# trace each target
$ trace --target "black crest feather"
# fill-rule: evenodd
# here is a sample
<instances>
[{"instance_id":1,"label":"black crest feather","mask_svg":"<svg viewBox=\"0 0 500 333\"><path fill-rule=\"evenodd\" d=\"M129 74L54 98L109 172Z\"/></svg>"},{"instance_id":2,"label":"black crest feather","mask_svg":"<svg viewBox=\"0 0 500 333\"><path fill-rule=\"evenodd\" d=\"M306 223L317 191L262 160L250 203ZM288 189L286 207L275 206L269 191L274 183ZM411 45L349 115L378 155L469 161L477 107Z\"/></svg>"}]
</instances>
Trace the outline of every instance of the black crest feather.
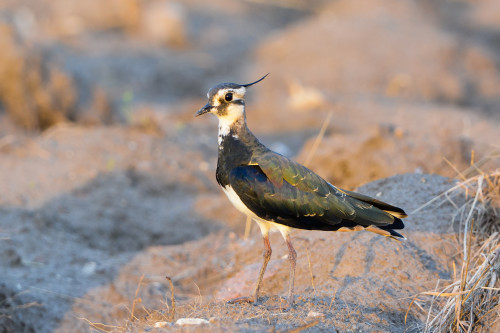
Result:
<instances>
[{"instance_id":1,"label":"black crest feather","mask_svg":"<svg viewBox=\"0 0 500 333\"><path fill-rule=\"evenodd\" d=\"M261 81L267 77L270 73L267 73L267 74L263 76L263 77L256 81L248 84L243 84L240 86L247 87L251 86Z\"/></svg>"}]
</instances>

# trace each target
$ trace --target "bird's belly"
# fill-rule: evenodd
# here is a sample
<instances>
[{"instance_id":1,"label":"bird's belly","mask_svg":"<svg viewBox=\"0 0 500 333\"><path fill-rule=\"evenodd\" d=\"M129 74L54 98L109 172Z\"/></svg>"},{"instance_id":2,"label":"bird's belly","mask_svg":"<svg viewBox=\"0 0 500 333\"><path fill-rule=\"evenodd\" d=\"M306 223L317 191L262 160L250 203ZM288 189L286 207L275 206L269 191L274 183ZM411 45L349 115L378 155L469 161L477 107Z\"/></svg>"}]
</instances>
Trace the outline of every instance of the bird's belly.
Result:
<instances>
[{"instance_id":1,"label":"bird's belly","mask_svg":"<svg viewBox=\"0 0 500 333\"><path fill-rule=\"evenodd\" d=\"M232 204L242 213L255 219L260 219L256 214L246 207L246 206L241 200L238 195L232 188L230 185L226 185L228 186L222 188Z\"/></svg>"},{"instance_id":2,"label":"bird's belly","mask_svg":"<svg viewBox=\"0 0 500 333\"><path fill-rule=\"evenodd\" d=\"M249 209L246 206L241 200L236 192L232 188L232 187L228 185L225 187L223 187L224 192L227 196L232 204L242 213L252 218L258 223L262 233L266 234L270 231L280 231L284 237L288 234L290 229L288 226L273 222L262 219Z\"/></svg>"}]
</instances>

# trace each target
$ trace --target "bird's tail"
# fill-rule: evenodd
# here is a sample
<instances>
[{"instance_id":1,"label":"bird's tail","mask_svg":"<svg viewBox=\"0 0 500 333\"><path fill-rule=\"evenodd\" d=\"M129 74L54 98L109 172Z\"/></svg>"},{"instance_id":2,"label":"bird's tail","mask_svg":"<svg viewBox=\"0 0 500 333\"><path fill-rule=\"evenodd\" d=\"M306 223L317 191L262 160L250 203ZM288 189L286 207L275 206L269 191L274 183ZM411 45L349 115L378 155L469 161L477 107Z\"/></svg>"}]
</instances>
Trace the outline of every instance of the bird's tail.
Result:
<instances>
[{"instance_id":1,"label":"bird's tail","mask_svg":"<svg viewBox=\"0 0 500 333\"><path fill-rule=\"evenodd\" d=\"M406 239L407 238L392 229L403 229L404 225L402 220L398 218L395 218L394 222L392 224L384 226L370 226L366 228L366 230L372 232L400 241L405 241Z\"/></svg>"},{"instance_id":2,"label":"bird's tail","mask_svg":"<svg viewBox=\"0 0 500 333\"><path fill-rule=\"evenodd\" d=\"M368 196L355 192L344 190L340 190L346 193L350 196L356 199L372 205L382 210L398 219L406 218L408 216L403 209L386 203ZM405 227L399 219L403 227L399 228L400 227L392 227L395 229L401 229Z\"/></svg>"}]
</instances>

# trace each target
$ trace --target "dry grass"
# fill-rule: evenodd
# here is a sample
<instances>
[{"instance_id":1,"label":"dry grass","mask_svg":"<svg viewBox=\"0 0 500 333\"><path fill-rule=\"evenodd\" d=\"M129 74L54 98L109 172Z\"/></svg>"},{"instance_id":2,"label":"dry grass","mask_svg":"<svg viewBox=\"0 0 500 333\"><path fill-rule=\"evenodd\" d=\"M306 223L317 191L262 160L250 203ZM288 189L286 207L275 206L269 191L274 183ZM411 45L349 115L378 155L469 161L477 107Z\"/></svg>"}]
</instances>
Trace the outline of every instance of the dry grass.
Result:
<instances>
[{"instance_id":1,"label":"dry grass","mask_svg":"<svg viewBox=\"0 0 500 333\"><path fill-rule=\"evenodd\" d=\"M500 250L499 233L494 233L468 260L464 260L460 274L454 283L447 286L439 292L427 292L423 294L433 296L424 332L480 332L498 322L500 317L500 292L498 275L500 271ZM468 247L469 252L472 247Z\"/></svg>"},{"instance_id":2,"label":"dry grass","mask_svg":"<svg viewBox=\"0 0 500 333\"><path fill-rule=\"evenodd\" d=\"M438 291L438 285L436 291L421 293L432 297L429 302L424 332L487 332L491 326L500 321L500 284L499 280L500 270L500 169L487 174L481 171L475 164L473 169L479 174L469 178L462 177L463 181L443 195L449 200L459 193L465 194L466 198L465 204L458 206L454 218L454 223L460 227L461 259L461 266L458 273L453 262L454 271L452 283Z\"/></svg>"},{"instance_id":3,"label":"dry grass","mask_svg":"<svg viewBox=\"0 0 500 333\"><path fill-rule=\"evenodd\" d=\"M458 223L460 231L466 235L469 229L469 224L474 220L474 227L472 230L473 236L477 237L477 241L481 241L495 233L500 233L500 169L488 174L482 173L474 177L472 177L462 182L462 188L468 198L465 204L458 208L454 218L454 223Z\"/></svg>"},{"instance_id":4,"label":"dry grass","mask_svg":"<svg viewBox=\"0 0 500 333\"><path fill-rule=\"evenodd\" d=\"M55 124L65 121L69 113L74 109L76 101L76 93L71 78L55 66L49 65L37 54L36 50L23 44L16 39L12 28L6 24L0 24L0 46L3 50L0 54L0 103L14 122L23 128L30 130L47 128Z\"/></svg>"}]
</instances>

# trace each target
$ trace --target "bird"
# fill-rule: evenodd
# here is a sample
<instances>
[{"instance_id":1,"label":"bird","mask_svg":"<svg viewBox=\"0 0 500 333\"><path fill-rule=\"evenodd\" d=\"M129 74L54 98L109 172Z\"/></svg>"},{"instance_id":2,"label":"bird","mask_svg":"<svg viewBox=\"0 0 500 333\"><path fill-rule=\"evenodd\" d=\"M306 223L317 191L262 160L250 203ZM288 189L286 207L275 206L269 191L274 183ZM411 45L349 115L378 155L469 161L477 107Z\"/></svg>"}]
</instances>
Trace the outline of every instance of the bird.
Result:
<instances>
[{"instance_id":1,"label":"bird","mask_svg":"<svg viewBox=\"0 0 500 333\"><path fill-rule=\"evenodd\" d=\"M269 231L278 230L282 235L288 248L289 270L288 296L285 310L294 306L294 286L296 259L296 254L290 235L292 229L331 231L352 231L367 230L397 240L406 240L404 236L395 231L404 228L403 218L408 217L404 210L368 196L336 187L308 168L271 150L261 143L247 127L245 101L247 88L265 79L269 73L258 80L249 84L221 83L209 89L207 96L209 102L195 113L195 117L210 113L218 117L218 156L216 174L216 180L233 205L241 212L254 220L260 228L264 244L263 261L253 295L232 299L230 303L248 302L258 304L263 277L272 253L269 237Z\"/></svg>"}]
</instances>

